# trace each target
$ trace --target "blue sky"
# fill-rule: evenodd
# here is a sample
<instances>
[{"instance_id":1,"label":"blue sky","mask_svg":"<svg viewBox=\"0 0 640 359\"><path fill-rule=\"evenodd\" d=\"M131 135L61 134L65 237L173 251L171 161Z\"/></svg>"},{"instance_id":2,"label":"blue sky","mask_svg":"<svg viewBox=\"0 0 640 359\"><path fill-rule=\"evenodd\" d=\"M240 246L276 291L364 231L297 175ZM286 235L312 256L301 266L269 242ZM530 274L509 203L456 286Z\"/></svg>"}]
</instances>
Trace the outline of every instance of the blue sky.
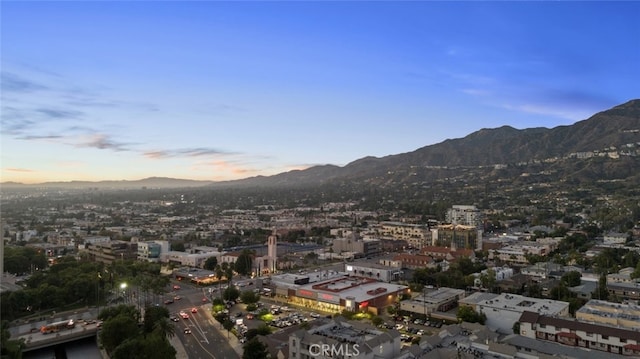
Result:
<instances>
[{"instance_id":1,"label":"blue sky","mask_svg":"<svg viewBox=\"0 0 640 359\"><path fill-rule=\"evenodd\" d=\"M1 1L1 181L33 182L82 180L132 180L155 176L217 181L274 174L321 164L343 165L363 157L404 153L451 138L460 138L480 129L508 125L518 128L565 126L639 96L640 84L640 2L328 2L202 2Z\"/></svg>"}]
</instances>

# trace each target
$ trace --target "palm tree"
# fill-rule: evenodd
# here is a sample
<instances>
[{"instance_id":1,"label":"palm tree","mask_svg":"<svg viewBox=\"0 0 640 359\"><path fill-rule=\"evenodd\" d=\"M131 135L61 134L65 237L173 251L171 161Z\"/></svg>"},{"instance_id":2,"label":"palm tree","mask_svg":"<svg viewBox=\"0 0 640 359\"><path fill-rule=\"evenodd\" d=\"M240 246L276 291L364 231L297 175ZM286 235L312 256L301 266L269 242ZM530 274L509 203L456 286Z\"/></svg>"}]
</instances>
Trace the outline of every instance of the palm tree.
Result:
<instances>
[{"instance_id":1,"label":"palm tree","mask_svg":"<svg viewBox=\"0 0 640 359\"><path fill-rule=\"evenodd\" d=\"M175 336L175 327L172 322L171 322L165 317L164 317L157 320L154 325L154 332L162 336L163 337L171 338Z\"/></svg>"},{"instance_id":2,"label":"palm tree","mask_svg":"<svg viewBox=\"0 0 640 359\"><path fill-rule=\"evenodd\" d=\"M216 278L218 279L219 290L221 298L222 298L222 294L221 285L222 276L224 275L224 271L220 263L215 267Z\"/></svg>"}]
</instances>

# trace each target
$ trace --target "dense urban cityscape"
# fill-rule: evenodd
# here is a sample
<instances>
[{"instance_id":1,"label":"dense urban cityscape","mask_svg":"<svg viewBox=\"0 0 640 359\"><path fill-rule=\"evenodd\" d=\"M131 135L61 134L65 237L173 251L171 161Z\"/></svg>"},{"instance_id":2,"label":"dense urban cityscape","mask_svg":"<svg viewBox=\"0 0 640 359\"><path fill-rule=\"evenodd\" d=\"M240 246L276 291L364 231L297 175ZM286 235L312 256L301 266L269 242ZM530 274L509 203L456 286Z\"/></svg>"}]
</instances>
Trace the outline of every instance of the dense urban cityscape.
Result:
<instances>
[{"instance_id":1,"label":"dense urban cityscape","mask_svg":"<svg viewBox=\"0 0 640 359\"><path fill-rule=\"evenodd\" d=\"M255 189L230 191L203 188L161 189L40 189L3 190L2 232L4 241L2 295L3 345L8 357L42 357L43 353L119 357L311 358L322 357L414 358L476 358L481 357L544 358L560 354L567 358L640 356L639 331L640 309L640 206L628 207L622 215L602 216L602 208L561 199L565 209L514 205L501 210L481 208L473 204L437 203L431 213L364 209L365 200L313 202L311 194L292 207L293 197L270 195L256 196ZM228 202L207 202L215 192Z\"/></svg>"},{"instance_id":2,"label":"dense urban cityscape","mask_svg":"<svg viewBox=\"0 0 640 359\"><path fill-rule=\"evenodd\" d=\"M638 1L0 1L0 145L0 359L640 359L640 26Z\"/></svg>"}]
</instances>

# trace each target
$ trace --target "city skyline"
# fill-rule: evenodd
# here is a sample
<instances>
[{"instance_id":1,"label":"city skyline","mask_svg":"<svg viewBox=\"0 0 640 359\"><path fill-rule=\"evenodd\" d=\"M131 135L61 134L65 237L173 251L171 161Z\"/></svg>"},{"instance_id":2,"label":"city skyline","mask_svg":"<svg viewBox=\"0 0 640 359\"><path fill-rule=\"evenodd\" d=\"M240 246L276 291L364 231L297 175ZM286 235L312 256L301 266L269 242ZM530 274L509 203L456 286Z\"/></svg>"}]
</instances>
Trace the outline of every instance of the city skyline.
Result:
<instances>
[{"instance_id":1,"label":"city skyline","mask_svg":"<svg viewBox=\"0 0 640 359\"><path fill-rule=\"evenodd\" d=\"M1 181L22 182L128 180L157 177L218 181L273 174L325 164L344 165L363 157L404 153L451 138L460 138L480 129L508 125L519 129L568 125L637 97L640 80L640 26L635 19L640 2L295 2L2 2L2 130Z\"/></svg>"}]
</instances>

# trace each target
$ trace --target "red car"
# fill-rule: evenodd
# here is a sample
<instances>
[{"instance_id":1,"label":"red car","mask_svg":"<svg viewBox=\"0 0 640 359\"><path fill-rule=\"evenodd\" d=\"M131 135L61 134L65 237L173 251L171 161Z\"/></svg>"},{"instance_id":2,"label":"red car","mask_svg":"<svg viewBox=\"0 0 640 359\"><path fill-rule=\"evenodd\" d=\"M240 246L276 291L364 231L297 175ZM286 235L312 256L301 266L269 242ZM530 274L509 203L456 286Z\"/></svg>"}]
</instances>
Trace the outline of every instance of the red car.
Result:
<instances>
[{"instance_id":1,"label":"red car","mask_svg":"<svg viewBox=\"0 0 640 359\"><path fill-rule=\"evenodd\" d=\"M191 313L197 313L198 309L197 311L197 308L193 307L191 310Z\"/></svg>"}]
</instances>

